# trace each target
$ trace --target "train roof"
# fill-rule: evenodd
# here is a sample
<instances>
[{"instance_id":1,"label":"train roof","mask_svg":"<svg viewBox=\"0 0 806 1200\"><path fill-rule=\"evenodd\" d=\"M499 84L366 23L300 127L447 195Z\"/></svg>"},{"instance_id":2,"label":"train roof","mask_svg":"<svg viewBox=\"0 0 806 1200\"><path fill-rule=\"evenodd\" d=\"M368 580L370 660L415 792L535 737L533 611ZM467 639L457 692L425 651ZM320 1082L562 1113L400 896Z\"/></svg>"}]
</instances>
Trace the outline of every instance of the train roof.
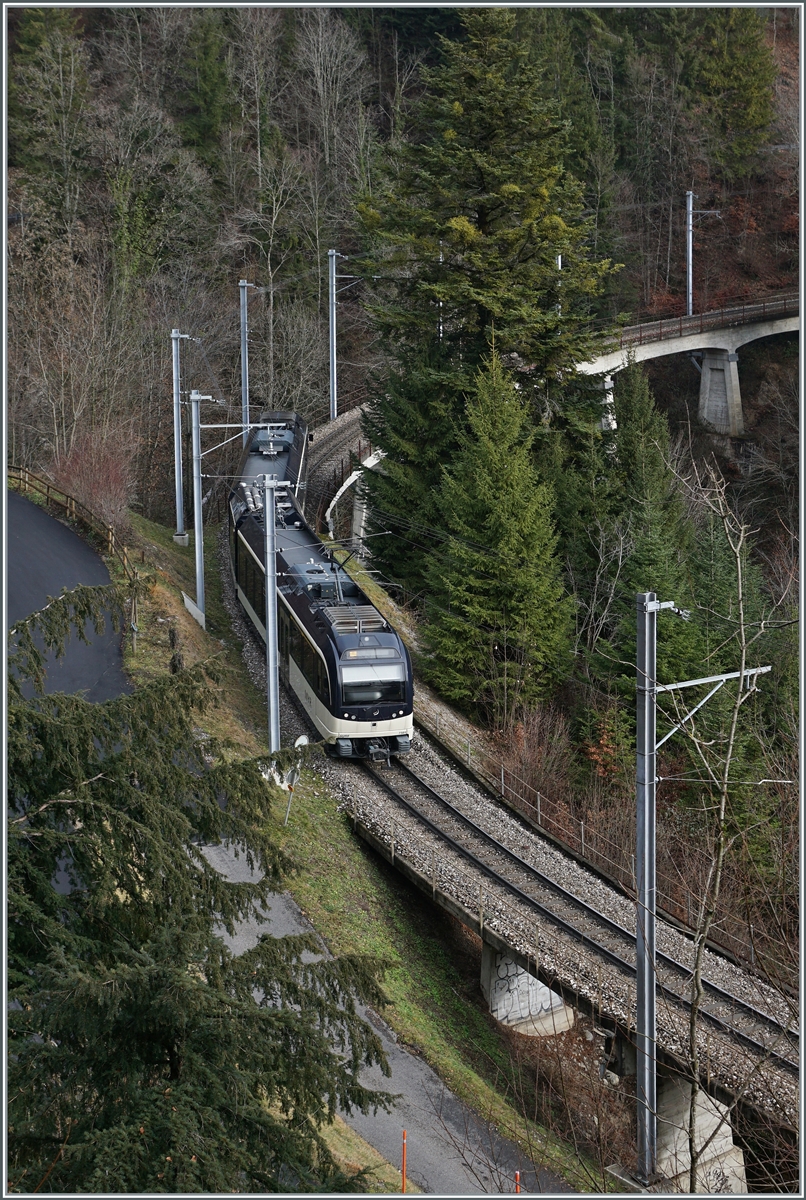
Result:
<instances>
[{"instance_id":1,"label":"train roof","mask_svg":"<svg viewBox=\"0 0 806 1200\"><path fill-rule=\"evenodd\" d=\"M240 484L255 484L263 474L275 474L279 480L288 480L291 484L295 495L304 488L306 467L307 426L296 413L289 411L263 412L257 425L250 428L243 459L239 468Z\"/></svg>"},{"instance_id":2,"label":"train roof","mask_svg":"<svg viewBox=\"0 0 806 1200\"><path fill-rule=\"evenodd\" d=\"M260 421L269 428L252 433L241 465L241 479L232 492L233 511L237 526L262 563L265 539L263 519L262 475L275 475L278 481L288 480L290 486L276 488L275 496L278 587L298 612L304 607L326 635L342 650L354 647L363 635L386 634L397 642L398 636L306 522L297 494L297 484L301 482L294 459L294 451L302 440L302 464L307 443L307 429L293 413L270 413Z\"/></svg>"}]
</instances>

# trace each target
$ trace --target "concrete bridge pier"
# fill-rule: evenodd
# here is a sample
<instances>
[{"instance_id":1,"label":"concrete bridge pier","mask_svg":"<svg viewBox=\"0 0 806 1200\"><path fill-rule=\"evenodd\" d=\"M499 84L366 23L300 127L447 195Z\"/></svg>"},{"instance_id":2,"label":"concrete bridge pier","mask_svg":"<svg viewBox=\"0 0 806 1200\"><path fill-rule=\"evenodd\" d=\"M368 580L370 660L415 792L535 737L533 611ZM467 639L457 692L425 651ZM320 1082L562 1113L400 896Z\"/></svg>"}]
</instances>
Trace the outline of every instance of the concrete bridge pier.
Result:
<instances>
[{"instance_id":1,"label":"concrete bridge pier","mask_svg":"<svg viewBox=\"0 0 806 1200\"><path fill-rule=\"evenodd\" d=\"M603 393L602 404L602 416L599 423L599 431L604 432L616 431L617 426L614 399L614 383L612 374L607 374L603 377L602 384Z\"/></svg>"},{"instance_id":2,"label":"concrete bridge pier","mask_svg":"<svg viewBox=\"0 0 806 1200\"><path fill-rule=\"evenodd\" d=\"M574 1010L559 996L504 954L484 942L482 947L481 988L494 1018L519 1033L529 1036L550 1036L564 1032L574 1025Z\"/></svg>"},{"instance_id":3,"label":"concrete bridge pier","mask_svg":"<svg viewBox=\"0 0 806 1200\"><path fill-rule=\"evenodd\" d=\"M722 349L705 349L703 353L700 387L699 410L699 420L718 433L732 437L741 436L744 432L742 407L738 371L738 354Z\"/></svg>"},{"instance_id":4,"label":"concrete bridge pier","mask_svg":"<svg viewBox=\"0 0 806 1200\"><path fill-rule=\"evenodd\" d=\"M696 1167L697 1181L696 1194L748 1194L743 1150L734 1144L728 1108L700 1089L695 1104L695 1142L702 1154ZM679 1078L659 1079L657 1126L657 1171L663 1179L662 1191L688 1194L690 1189L689 1117L690 1109L690 1083Z\"/></svg>"}]
</instances>

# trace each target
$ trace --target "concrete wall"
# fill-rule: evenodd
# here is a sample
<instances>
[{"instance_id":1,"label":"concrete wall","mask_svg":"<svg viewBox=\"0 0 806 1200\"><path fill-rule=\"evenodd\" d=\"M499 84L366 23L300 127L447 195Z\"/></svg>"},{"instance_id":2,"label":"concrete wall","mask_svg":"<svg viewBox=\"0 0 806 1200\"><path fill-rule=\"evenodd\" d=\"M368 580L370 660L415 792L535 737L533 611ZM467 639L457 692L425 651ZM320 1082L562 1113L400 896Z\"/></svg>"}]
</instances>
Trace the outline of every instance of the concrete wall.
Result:
<instances>
[{"instance_id":1,"label":"concrete wall","mask_svg":"<svg viewBox=\"0 0 806 1200\"><path fill-rule=\"evenodd\" d=\"M697 1164L697 1194L747 1194L748 1190L742 1149L734 1145L728 1109L700 1089L695 1106L695 1145L702 1155ZM657 1137L657 1170L664 1179L663 1192L689 1193L691 1159L688 1136L690 1104L690 1083L677 1078L669 1078L661 1081L658 1092Z\"/></svg>"},{"instance_id":2,"label":"concrete wall","mask_svg":"<svg viewBox=\"0 0 806 1200\"><path fill-rule=\"evenodd\" d=\"M481 989L490 1007L491 1014L499 1021L520 1033L530 1036L553 1036L574 1026L575 1012L555 993L505 955L484 942L482 950Z\"/></svg>"}]
</instances>

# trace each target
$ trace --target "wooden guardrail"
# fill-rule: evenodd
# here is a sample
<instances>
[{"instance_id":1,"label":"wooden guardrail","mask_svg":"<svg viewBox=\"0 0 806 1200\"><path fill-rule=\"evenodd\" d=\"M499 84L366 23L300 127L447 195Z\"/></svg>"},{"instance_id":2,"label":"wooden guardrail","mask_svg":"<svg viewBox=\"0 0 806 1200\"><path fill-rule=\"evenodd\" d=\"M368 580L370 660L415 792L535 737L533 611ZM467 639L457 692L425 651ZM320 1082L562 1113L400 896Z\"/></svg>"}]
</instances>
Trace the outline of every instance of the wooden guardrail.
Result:
<instances>
[{"instance_id":1,"label":"wooden guardrail","mask_svg":"<svg viewBox=\"0 0 806 1200\"><path fill-rule=\"evenodd\" d=\"M134 583L137 572L129 560L128 548L118 537L113 527L99 517L80 501L69 495L50 481L36 474L28 468L12 465L7 468L7 480L22 494L33 492L43 497L46 503L62 509L67 517L81 522L94 532L105 543L107 556L116 558L122 567L129 581Z\"/></svg>"}]
</instances>

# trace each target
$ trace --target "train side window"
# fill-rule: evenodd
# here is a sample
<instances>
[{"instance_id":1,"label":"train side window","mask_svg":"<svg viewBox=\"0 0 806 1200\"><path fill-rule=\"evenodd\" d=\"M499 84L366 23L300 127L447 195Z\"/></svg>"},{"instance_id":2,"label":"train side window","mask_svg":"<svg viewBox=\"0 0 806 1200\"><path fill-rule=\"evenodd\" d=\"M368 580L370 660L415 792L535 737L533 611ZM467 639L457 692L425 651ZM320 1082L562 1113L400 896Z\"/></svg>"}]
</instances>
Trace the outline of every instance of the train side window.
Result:
<instances>
[{"instance_id":1,"label":"train side window","mask_svg":"<svg viewBox=\"0 0 806 1200\"><path fill-rule=\"evenodd\" d=\"M322 660L307 640L292 626L292 653L299 666L304 678L320 700L325 704L329 704L330 697L326 667Z\"/></svg>"},{"instance_id":2,"label":"train side window","mask_svg":"<svg viewBox=\"0 0 806 1200\"><path fill-rule=\"evenodd\" d=\"M265 620L265 574L254 565L255 583L255 601L253 606L260 619Z\"/></svg>"},{"instance_id":3,"label":"train side window","mask_svg":"<svg viewBox=\"0 0 806 1200\"><path fill-rule=\"evenodd\" d=\"M248 569L248 563L249 557L247 553L243 552L239 550L237 565L237 573L238 585L244 593L248 595L247 575Z\"/></svg>"},{"instance_id":4,"label":"train side window","mask_svg":"<svg viewBox=\"0 0 806 1200\"><path fill-rule=\"evenodd\" d=\"M290 633L290 653L301 670L302 668L302 647L303 639L299 630L295 624L292 623Z\"/></svg>"},{"instance_id":5,"label":"train side window","mask_svg":"<svg viewBox=\"0 0 806 1200\"><path fill-rule=\"evenodd\" d=\"M246 581L245 591L249 602L258 618L262 619L265 608L264 577L251 555L244 555L247 560Z\"/></svg>"},{"instance_id":6,"label":"train side window","mask_svg":"<svg viewBox=\"0 0 806 1200\"><path fill-rule=\"evenodd\" d=\"M303 639L302 650L302 662L301 664L302 672L306 680L313 686L314 682L314 654L307 639Z\"/></svg>"},{"instance_id":7,"label":"train side window","mask_svg":"<svg viewBox=\"0 0 806 1200\"><path fill-rule=\"evenodd\" d=\"M325 665L317 654L316 660L317 674L317 694L319 698L324 704L329 705L330 699L327 672Z\"/></svg>"}]
</instances>

